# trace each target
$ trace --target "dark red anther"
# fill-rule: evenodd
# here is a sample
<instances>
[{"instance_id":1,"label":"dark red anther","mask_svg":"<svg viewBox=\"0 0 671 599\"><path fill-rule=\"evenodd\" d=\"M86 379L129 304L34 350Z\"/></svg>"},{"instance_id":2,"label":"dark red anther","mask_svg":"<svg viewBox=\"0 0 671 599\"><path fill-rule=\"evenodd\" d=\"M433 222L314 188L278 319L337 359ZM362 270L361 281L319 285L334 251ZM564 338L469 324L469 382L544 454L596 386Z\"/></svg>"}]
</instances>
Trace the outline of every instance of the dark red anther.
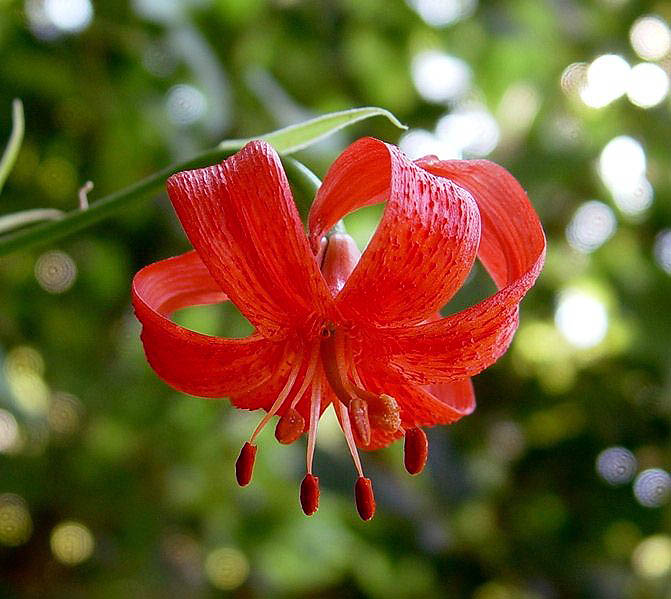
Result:
<instances>
[{"instance_id":1,"label":"dark red anther","mask_svg":"<svg viewBox=\"0 0 671 599\"><path fill-rule=\"evenodd\" d=\"M305 428L305 421L298 411L292 408L290 408L279 420L275 429L275 438L281 443L286 444L290 444L297 440L303 433Z\"/></svg>"},{"instance_id":2,"label":"dark red anther","mask_svg":"<svg viewBox=\"0 0 671 599\"><path fill-rule=\"evenodd\" d=\"M355 486L355 495L357 510L362 520L367 521L374 517L376 505L371 480L364 477L359 477Z\"/></svg>"},{"instance_id":3,"label":"dark red anther","mask_svg":"<svg viewBox=\"0 0 671 599\"><path fill-rule=\"evenodd\" d=\"M319 486L319 478L310 474L306 474L301 484L300 491L300 501L303 512L308 516L312 515L317 511L319 504L319 497L320 493Z\"/></svg>"},{"instance_id":4,"label":"dark red anther","mask_svg":"<svg viewBox=\"0 0 671 599\"><path fill-rule=\"evenodd\" d=\"M357 438L358 443L365 446L370 444L371 436L371 428L368 413L368 406L366 401L361 399L353 399L349 405L348 411L352 428Z\"/></svg>"},{"instance_id":5,"label":"dark red anther","mask_svg":"<svg viewBox=\"0 0 671 599\"><path fill-rule=\"evenodd\" d=\"M243 446L236 462L236 478L239 485L244 486L248 485L251 480L253 471L257 447L258 446L246 442Z\"/></svg>"},{"instance_id":6,"label":"dark red anther","mask_svg":"<svg viewBox=\"0 0 671 599\"><path fill-rule=\"evenodd\" d=\"M420 473L425 466L428 455L428 441L425 432L419 428L411 428L405 432L404 455L404 462L406 470L413 475Z\"/></svg>"}]
</instances>

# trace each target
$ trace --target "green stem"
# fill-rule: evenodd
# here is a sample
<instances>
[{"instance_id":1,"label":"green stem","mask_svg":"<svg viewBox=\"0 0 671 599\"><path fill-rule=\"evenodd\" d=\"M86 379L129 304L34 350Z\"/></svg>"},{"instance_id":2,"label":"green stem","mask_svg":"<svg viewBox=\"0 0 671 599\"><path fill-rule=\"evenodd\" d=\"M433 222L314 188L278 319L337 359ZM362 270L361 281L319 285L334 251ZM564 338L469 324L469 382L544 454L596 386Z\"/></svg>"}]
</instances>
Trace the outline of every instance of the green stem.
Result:
<instances>
[{"instance_id":1,"label":"green stem","mask_svg":"<svg viewBox=\"0 0 671 599\"><path fill-rule=\"evenodd\" d=\"M0 192L1 192L5 182L14 165L22 143L25 128L24 121L24 114L22 102L18 99L14 99L12 106L12 131L7 145L0 162Z\"/></svg>"},{"instance_id":2,"label":"green stem","mask_svg":"<svg viewBox=\"0 0 671 599\"><path fill-rule=\"evenodd\" d=\"M169 166L124 189L100 199L85 210L78 209L68 212L61 220L44 223L0 237L0 257L12 252L34 246L53 242L77 231L92 225L142 200L150 194L160 191L169 176L180 171L206 166L222 160L236 152L235 148L215 148L204 152L187 161ZM288 176L294 185L304 193L314 195L320 184L319 179L301 163L292 158L283 157L283 164Z\"/></svg>"}]
</instances>

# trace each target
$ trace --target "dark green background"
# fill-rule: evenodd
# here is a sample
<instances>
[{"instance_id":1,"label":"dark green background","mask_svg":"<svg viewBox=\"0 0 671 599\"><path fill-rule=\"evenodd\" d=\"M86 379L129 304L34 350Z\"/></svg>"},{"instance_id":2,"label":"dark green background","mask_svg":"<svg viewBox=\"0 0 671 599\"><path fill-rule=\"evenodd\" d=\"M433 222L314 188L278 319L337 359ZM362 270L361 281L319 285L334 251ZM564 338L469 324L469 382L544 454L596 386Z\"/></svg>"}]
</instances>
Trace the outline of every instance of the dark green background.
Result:
<instances>
[{"instance_id":1,"label":"dark green background","mask_svg":"<svg viewBox=\"0 0 671 599\"><path fill-rule=\"evenodd\" d=\"M209 597L232 585L235 597L474 597L484 599L671 596L668 567L657 577L646 575L640 560L665 559L671 537L655 537L662 549L644 552L640 545L648 536L669 534L670 507L645 508L636 501L631 483L611 487L595 473L595 458L603 449L620 444L635 453L639 469L671 467L669 436L671 408L671 278L654 260L655 237L671 224L671 104L644 111L622 98L597 111L562 91L559 78L567 65L614 51L632 64L639 62L628 40L632 22L648 12L671 18L669 3L548 0L481 1L474 15L448 27L432 28L401 0L207 0L176 2L94 1L95 18L83 32L41 40L29 27L25 11L41 3L0 0L0 144L9 136L11 98L22 97L28 122L25 143L0 199L0 213L36 207L73 208L82 182L94 181L93 200L226 138L258 134L319 113L365 105L382 105L412 127L432 129L448 107L423 101L413 85L410 68L414 54L429 47L460 57L472 67L475 96L495 114L511 85L531 85L539 104L535 118L515 136L505 135L492 156L522 181L541 217L550 242L546 269L522 305L522 326L509 354L475 380L479 408L453 427L430 430L431 457L424 475L410 479L402 469L400 444L364 457L366 471L375 483L379 512L370 524L358 520L352 501L354 471L332 420L322 427L316 461L322 484L322 506L314 518L303 517L296 497L303 469L303 442L280 448L269 429L262 435L253 485L241 490L235 483L232 464L259 415L235 412L228 404L182 396L161 383L145 363L129 301L130 278L142 265L184 251L188 245L163 194L49 248L34 248L0 258L0 407L16 419L19 438L0 458L0 494L0 524L0 595L7 597ZM602 147L619 134L637 138L646 151L655 202L642 218L630 219L615 207L595 168ZM603 342L588 351L570 346L553 325L558 294L576 286L594 293L607 305L610 328ZM618 221L616 234L594 253L582 255L569 247L564 232L578 205L593 198L611 206ZM299 156L320 175L343 147L361 134L398 142L400 132L382 118L361 123ZM71 567L57 560L49 544L55 526L64 521L80 522L96 542L91 558ZM35 279L36 260L51 248L66 252L77 267L75 283L63 293L48 293ZM202 90L209 109L197 122L182 126L170 120L165 99L172 86L183 82ZM241 335L246 324L229 308L188 310L180 321L207 332ZM480 272L457 299L459 307L485 296L492 289ZM369 210L348 223L360 243L370 235L378 212ZM572 123L574 135L557 134L557 119ZM69 555L75 555L83 540L74 534ZM162 16L136 7L162 5Z\"/></svg>"}]
</instances>

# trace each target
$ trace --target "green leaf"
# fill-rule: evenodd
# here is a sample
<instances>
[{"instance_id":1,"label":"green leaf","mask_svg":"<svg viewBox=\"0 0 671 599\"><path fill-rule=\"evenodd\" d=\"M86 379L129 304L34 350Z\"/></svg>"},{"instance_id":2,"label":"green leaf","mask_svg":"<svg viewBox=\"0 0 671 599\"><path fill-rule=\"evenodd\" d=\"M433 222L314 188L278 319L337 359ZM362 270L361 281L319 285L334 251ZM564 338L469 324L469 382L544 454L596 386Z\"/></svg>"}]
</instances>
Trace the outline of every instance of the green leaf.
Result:
<instances>
[{"instance_id":1,"label":"green leaf","mask_svg":"<svg viewBox=\"0 0 671 599\"><path fill-rule=\"evenodd\" d=\"M256 139L263 139L272 145L279 154L289 154L301 150L354 123L376 116L384 116L396 126L402 129L408 129L392 113L384 109L376 107L363 107L328 114L269 133L246 139L227 140L220 143L219 148L232 150L241 148L250 141Z\"/></svg>"},{"instance_id":2,"label":"green leaf","mask_svg":"<svg viewBox=\"0 0 671 599\"><path fill-rule=\"evenodd\" d=\"M12 106L12 131L7 145L0 161L0 194L8 176L14 165L20 149L23 140L24 130L24 114L22 102L18 99L14 99Z\"/></svg>"},{"instance_id":3,"label":"green leaf","mask_svg":"<svg viewBox=\"0 0 671 599\"><path fill-rule=\"evenodd\" d=\"M42 221L48 221L59 220L65 216L65 213L56 209L35 209L11 213L6 215L0 216L0 234L5 233L32 224Z\"/></svg>"}]
</instances>

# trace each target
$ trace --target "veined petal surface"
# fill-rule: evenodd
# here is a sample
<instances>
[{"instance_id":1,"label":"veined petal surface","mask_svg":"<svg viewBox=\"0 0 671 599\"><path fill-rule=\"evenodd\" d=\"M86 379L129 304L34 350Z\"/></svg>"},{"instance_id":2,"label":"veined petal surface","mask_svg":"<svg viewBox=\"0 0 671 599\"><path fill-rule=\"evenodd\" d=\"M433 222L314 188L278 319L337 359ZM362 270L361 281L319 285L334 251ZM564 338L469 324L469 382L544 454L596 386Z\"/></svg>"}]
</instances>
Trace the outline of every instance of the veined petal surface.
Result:
<instances>
[{"instance_id":1,"label":"veined petal surface","mask_svg":"<svg viewBox=\"0 0 671 599\"><path fill-rule=\"evenodd\" d=\"M185 254L149 265L135 275L132 287L132 299L136 314L143 327L141 338L149 364L166 383L183 392L204 397L222 397L252 389L270 378L282 359L284 343L270 341L256 333L244 339L223 339L194 332L180 326L169 319L171 313L187 306L222 302L228 299L194 250Z\"/></svg>"},{"instance_id":2,"label":"veined petal surface","mask_svg":"<svg viewBox=\"0 0 671 599\"><path fill-rule=\"evenodd\" d=\"M268 338L286 336L291 330L304 324L312 314L327 312L332 299L309 246L278 155L265 141L252 141L236 154L218 165L177 173L167 180L168 193L188 237L212 276L221 288L262 335Z\"/></svg>"},{"instance_id":3,"label":"veined petal surface","mask_svg":"<svg viewBox=\"0 0 671 599\"><path fill-rule=\"evenodd\" d=\"M387 204L378 228L356 267L336 300L339 312L356 321L379 327L418 323L424 320L446 303L460 287L470 270L476 255L480 236L480 221L477 207L470 193L447 179L433 175L415 165L396 147L371 138L365 138L354 143L342 153L329 170L309 215L310 238L314 249L328 228L348 213L361 207L386 200Z\"/></svg>"}]
</instances>

